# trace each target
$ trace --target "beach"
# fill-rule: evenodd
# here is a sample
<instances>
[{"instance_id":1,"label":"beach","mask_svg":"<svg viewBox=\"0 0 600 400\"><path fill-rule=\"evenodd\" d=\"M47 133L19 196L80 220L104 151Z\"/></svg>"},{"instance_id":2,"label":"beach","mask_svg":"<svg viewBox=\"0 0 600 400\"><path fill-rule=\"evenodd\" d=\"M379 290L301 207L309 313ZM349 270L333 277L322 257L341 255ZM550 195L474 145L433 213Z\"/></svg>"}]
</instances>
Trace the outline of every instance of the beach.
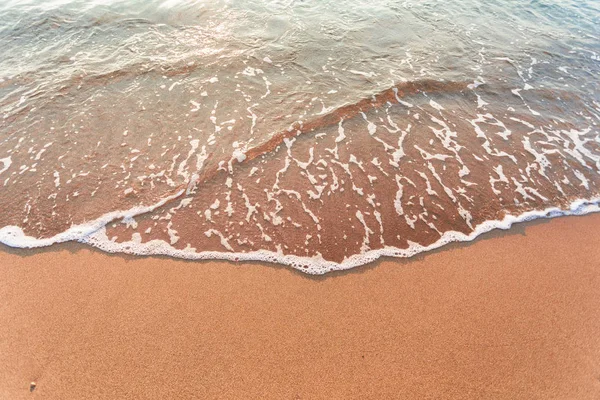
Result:
<instances>
[{"instance_id":1,"label":"beach","mask_svg":"<svg viewBox=\"0 0 600 400\"><path fill-rule=\"evenodd\" d=\"M527 2L433 1L118 0L18 0L0 4L0 400L43 399L600 399L600 90L600 2L591 0Z\"/></svg>"},{"instance_id":2,"label":"beach","mask_svg":"<svg viewBox=\"0 0 600 400\"><path fill-rule=\"evenodd\" d=\"M600 213L580 217L564 217L519 224L507 232L493 231L468 244L455 244L408 259L386 259L348 271L313 277L276 264L185 261L166 257L141 257L107 254L87 246L69 243L36 250L0 248L0 399L80 399L253 398L293 399L338 398L470 399L600 399L600 245Z\"/></svg>"}]
</instances>

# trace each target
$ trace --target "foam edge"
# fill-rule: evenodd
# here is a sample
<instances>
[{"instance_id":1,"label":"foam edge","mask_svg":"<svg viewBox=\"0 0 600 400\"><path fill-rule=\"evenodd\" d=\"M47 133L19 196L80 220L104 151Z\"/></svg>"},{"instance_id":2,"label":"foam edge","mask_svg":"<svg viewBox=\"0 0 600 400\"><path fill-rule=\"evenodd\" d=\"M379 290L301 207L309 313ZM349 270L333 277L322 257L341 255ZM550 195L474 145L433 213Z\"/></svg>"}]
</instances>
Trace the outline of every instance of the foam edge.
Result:
<instances>
[{"instance_id":1,"label":"foam edge","mask_svg":"<svg viewBox=\"0 0 600 400\"><path fill-rule=\"evenodd\" d=\"M120 210L107 213L96 219L82 224L72 226L67 230L49 238L43 238L41 239L25 235L22 229L17 226L5 226L0 229L0 242L10 247L23 248L31 248L46 247L58 243L69 241L80 241L95 232L103 228L109 223L115 220L123 218L130 218L150 212L172 200L181 196L186 191L183 189L173 195L163 198L158 202L150 206L137 206L127 210Z\"/></svg>"},{"instance_id":2,"label":"foam edge","mask_svg":"<svg viewBox=\"0 0 600 400\"><path fill-rule=\"evenodd\" d=\"M433 250L453 242L467 242L473 240L482 234L496 229L509 230L513 224L541 218L552 218L560 216L581 215L600 211L600 197L589 199L579 199L572 202L567 210L555 207L525 212L517 216L507 215L504 219L487 221L480 224L469 234L453 231L445 232L434 244L423 246L409 241L409 248L403 249L388 246L346 258L341 264L326 260L321 256L305 257L290 255L264 250L242 253L210 251L197 252L193 249L176 249L166 242L157 239L142 243L132 241L116 243L110 240L106 234L106 224L118 218L132 217L148 212L181 195L182 191L177 194L165 199L151 207L138 207L125 212L119 211L107 214L92 222L72 227L66 231L48 239L38 239L26 236L18 226L8 226L0 229L0 242L12 247L42 247L65 241L76 241L87 244L109 253L121 253L146 256L155 255L162 255L191 260L259 261L287 265L310 275L322 275L330 272L348 270L374 261L382 257L408 258L420 253Z\"/></svg>"}]
</instances>

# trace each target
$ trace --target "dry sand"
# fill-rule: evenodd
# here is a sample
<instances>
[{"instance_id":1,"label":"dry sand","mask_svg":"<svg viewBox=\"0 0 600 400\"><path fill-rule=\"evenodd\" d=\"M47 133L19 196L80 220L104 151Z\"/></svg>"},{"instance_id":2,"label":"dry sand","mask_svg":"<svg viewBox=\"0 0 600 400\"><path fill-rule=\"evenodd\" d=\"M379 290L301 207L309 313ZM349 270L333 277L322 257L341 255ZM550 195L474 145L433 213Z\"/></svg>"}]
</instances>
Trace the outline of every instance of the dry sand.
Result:
<instances>
[{"instance_id":1,"label":"dry sand","mask_svg":"<svg viewBox=\"0 0 600 400\"><path fill-rule=\"evenodd\" d=\"M507 234L492 233L468 245L456 245L409 260L386 260L349 272L314 279L286 268L270 265L183 261L157 257L148 258L108 255L74 243L31 252L0 248L0 399L240 398L309 399L315 398L494 399L600 399L600 214L519 225ZM30 393L30 381L36 381L36 389Z\"/></svg>"}]
</instances>

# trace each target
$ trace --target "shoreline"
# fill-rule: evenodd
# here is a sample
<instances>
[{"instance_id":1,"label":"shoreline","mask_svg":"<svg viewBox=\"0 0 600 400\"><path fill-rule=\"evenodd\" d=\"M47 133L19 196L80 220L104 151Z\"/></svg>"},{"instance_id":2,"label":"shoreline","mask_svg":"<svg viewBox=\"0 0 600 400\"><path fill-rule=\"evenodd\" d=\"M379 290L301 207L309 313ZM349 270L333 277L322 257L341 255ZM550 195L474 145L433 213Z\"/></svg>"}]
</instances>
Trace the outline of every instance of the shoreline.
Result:
<instances>
[{"instance_id":1,"label":"shoreline","mask_svg":"<svg viewBox=\"0 0 600 400\"><path fill-rule=\"evenodd\" d=\"M265 263L181 260L165 256L137 256L106 253L83 244L68 243L35 249L15 249L0 245L0 398L45 398L333 398L398 397L403 398L594 399L600 396L600 281L600 213L539 220L517 224L507 231L493 230L470 242L454 243L405 259L385 258L360 267L313 277L288 267ZM37 383L32 393L29 382Z\"/></svg>"},{"instance_id":2,"label":"shoreline","mask_svg":"<svg viewBox=\"0 0 600 400\"><path fill-rule=\"evenodd\" d=\"M600 197L585 199L577 199L570 202L568 208L553 206L540 210L530 210L517 215L508 214L501 220L487 220L474 227L472 232L468 234L456 231L445 231L438 240L428 245L409 242L409 247L405 248L385 247L350 256L340 264L317 256L309 257L276 253L271 251L261 250L244 253L224 251L189 251L185 249L176 249L163 240L154 240L141 243L133 240L113 243L106 235L106 226L120 218L129 219L145 214L178 197L184 192L179 191L176 195L163 199L155 205L146 207L136 207L127 211L116 211L103 215L96 219L79 225L75 225L66 231L59 233L52 237L39 239L25 235L19 226L6 226L0 229L0 246L7 246L18 249L29 249L49 247L62 243L76 242L85 244L109 254L124 254L136 256L165 256L171 258L195 261L236 262L250 262L267 263L289 267L310 275L323 275L348 270L370 264L382 259L409 259L415 256L445 247L453 243L469 243L490 232L497 231L510 231L517 225L534 221L575 215L580 216L600 212Z\"/></svg>"}]
</instances>

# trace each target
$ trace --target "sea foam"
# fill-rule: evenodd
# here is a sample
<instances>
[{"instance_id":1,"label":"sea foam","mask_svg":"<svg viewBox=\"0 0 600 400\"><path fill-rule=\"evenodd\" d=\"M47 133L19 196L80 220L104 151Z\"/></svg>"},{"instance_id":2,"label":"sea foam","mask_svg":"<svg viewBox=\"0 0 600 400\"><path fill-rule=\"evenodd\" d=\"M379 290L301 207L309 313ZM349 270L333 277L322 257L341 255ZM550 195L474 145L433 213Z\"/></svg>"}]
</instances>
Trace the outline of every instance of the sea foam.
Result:
<instances>
[{"instance_id":1,"label":"sea foam","mask_svg":"<svg viewBox=\"0 0 600 400\"><path fill-rule=\"evenodd\" d=\"M126 211L111 212L93 221L72 227L64 232L49 238L39 239L25 235L21 228L14 226L7 226L0 229L0 242L12 247L25 248L46 247L59 242L74 241L87 244L109 253L120 253L143 256L162 255L191 260L259 261L287 265L307 274L320 275L330 272L348 270L374 261L382 257L408 258L418 254L436 249L453 242L469 242L481 235L496 229L509 230L513 224L541 218L552 218L563 216L583 215L600 211L600 198L574 200L567 209L552 207L541 210L528 211L519 215L508 215L501 220L486 221L480 224L469 234L453 231L445 232L435 243L425 246L409 241L409 248L401 249L389 246L350 256L339 263L326 260L320 256L304 257L263 250L244 253L239 252L197 251L193 249L177 249L165 241L156 239L142 243L138 240L116 242L109 239L106 234L106 224L120 218L127 219L149 212L180 196L184 191L164 199L152 206L144 207L136 207Z\"/></svg>"}]
</instances>

